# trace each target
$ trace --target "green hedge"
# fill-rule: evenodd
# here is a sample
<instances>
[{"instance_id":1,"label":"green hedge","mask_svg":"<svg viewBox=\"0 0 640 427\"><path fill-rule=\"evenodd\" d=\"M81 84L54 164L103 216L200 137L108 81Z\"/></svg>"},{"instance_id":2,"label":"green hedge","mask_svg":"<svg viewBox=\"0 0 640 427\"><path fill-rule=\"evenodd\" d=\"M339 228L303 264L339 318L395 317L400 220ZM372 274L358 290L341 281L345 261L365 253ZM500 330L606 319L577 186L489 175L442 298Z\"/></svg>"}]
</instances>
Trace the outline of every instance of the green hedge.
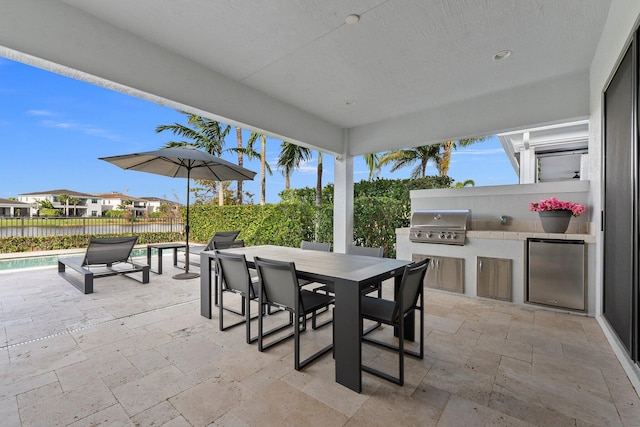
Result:
<instances>
[{"instance_id":1,"label":"green hedge","mask_svg":"<svg viewBox=\"0 0 640 427\"><path fill-rule=\"evenodd\" d=\"M216 231L241 230L238 239L244 240L249 245L258 245L269 244L285 246L299 246L301 240L313 240L314 221L313 223L314 211L313 207L307 204L292 202L283 202L278 204L256 205L239 205L217 206L203 205L193 206L190 210L190 240L203 243L207 242Z\"/></svg>"},{"instance_id":2,"label":"green hedge","mask_svg":"<svg viewBox=\"0 0 640 427\"><path fill-rule=\"evenodd\" d=\"M314 240L333 243L333 205L325 204L319 209L308 203L283 202L278 204L238 206L196 206L190 210L190 220L191 226L190 239L195 242L206 243L216 231L241 230L239 237L249 245L257 245L268 244L295 247L299 246L301 240ZM395 258L395 229L409 225L409 205L388 197L360 197L354 200L354 242L359 245L368 246L383 246L387 257Z\"/></svg>"}]
</instances>

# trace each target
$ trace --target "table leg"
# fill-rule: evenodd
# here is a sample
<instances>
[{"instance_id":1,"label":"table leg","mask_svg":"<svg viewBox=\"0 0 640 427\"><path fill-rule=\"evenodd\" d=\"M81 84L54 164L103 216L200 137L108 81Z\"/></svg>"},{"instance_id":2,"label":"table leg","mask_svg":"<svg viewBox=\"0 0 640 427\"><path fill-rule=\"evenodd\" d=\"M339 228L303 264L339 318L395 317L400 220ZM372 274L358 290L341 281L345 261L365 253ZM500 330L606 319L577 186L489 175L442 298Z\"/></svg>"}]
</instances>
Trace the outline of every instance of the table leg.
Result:
<instances>
[{"instance_id":1,"label":"table leg","mask_svg":"<svg viewBox=\"0 0 640 427\"><path fill-rule=\"evenodd\" d=\"M176 267L177 267L178 261L178 249L179 248L175 247L173 249L173 266Z\"/></svg>"},{"instance_id":2,"label":"table leg","mask_svg":"<svg viewBox=\"0 0 640 427\"><path fill-rule=\"evenodd\" d=\"M201 253L200 268L201 305L201 315L209 319L212 318L211 295L211 262L213 258L204 253Z\"/></svg>"},{"instance_id":3,"label":"table leg","mask_svg":"<svg viewBox=\"0 0 640 427\"><path fill-rule=\"evenodd\" d=\"M147 265L149 265L149 271L150 271L156 274L162 274L162 265L161 261L162 257L162 249L158 248L153 245L149 245L147 248ZM153 271L152 266L152 250L156 248L158 255L158 269Z\"/></svg>"},{"instance_id":4,"label":"table leg","mask_svg":"<svg viewBox=\"0 0 640 427\"><path fill-rule=\"evenodd\" d=\"M162 255L163 249L161 248L159 248L157 249L158 253L158 274L162 274Z\"/></svg>"},{"instance_id":5,"label":"table leg","mask_svg":"<svg viewBox=\"0 0 640 427\"><path fill-rule=\"evenodd\" d=\"M362 324L360 317L360 284L346 281L335 281L335 292L336 301L334 311L334 349L336 381L341 384L357 392L361 392L362 388L361 363L361 346Z\"/></svg>"}]
</instances>

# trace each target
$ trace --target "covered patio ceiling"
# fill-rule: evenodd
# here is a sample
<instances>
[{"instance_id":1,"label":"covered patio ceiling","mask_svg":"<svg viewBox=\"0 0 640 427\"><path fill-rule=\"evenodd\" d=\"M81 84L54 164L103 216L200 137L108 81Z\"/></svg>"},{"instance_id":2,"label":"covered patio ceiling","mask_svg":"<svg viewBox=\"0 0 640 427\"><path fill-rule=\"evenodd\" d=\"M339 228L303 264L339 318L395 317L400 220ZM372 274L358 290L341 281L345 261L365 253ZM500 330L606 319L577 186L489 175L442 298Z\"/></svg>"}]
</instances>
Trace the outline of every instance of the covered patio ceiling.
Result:
<instances>
[{"instance_id":1,"label":"covered patio ceiling","mask_svg":"<svg viewBox=\"0 0 640 427\"><path fill-rule=\"evenodd\" d=\"M555 122L586 118L589 114L589 76L591 64L612 0L430 0L316 0L312 1L164 0L1 0L0 55L204 115L338 155L354 155L501 132ZM508 49L510 57L495 61L494 54ZM349 25L345 20L349 14L358 14L359 21Z\"/></svg>"}]
</instances>

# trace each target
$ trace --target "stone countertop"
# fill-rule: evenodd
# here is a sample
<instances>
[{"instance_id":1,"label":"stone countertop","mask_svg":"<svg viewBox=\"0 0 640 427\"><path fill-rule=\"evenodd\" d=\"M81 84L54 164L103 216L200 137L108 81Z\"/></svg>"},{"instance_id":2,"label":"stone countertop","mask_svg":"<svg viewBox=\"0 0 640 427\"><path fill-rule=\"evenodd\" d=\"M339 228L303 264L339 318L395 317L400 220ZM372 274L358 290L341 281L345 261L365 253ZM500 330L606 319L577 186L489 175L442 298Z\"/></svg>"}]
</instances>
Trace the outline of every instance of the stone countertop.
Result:
<instances>
[{"instance_id":1,"label":"stone countertop","mask_svg":"<svg viewBox=\"0 0 640 427\"><path fill-rule=\"evenodd\" d=\"M479 231L473 230L468 230L466 234L467 238L506 240L520 240L524 241L528 238L543 238L569 240L583 240L588 244L592 244L596 243L596 236L591 234L578 234L556 233L525 232L511 231L501 231L483 230ZM409 235L409 228L400 228L395 230L397 235Z\"/></svg>"}]
</instances>

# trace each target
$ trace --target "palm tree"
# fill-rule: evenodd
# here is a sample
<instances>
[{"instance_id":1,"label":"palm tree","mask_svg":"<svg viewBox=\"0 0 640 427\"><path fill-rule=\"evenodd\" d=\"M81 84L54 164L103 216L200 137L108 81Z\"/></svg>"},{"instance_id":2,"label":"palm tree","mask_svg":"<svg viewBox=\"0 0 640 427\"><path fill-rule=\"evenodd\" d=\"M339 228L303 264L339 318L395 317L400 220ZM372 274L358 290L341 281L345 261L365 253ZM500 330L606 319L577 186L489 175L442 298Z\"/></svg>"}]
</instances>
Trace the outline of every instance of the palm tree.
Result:
<instances>
[{"instance_id":1,"label":"palm tree","mask_svg":"<svg viewBox=\"0 0 640 427\"><path fill-rule=\"evenodd\" d=\"M435 145L428 145L388 152L382 155L379 160L378 166L381 167L387 164L392 164L391 171L392 173L403 167L412 165L417 162L420 163L411 171L411 178L420 178L426 176L426 169L429 159L437 163L439 156L440 145Z\"/></svg>"},{"instance_id":2,"label":"palm tree","mask_svg":"<svg viewBox=\"0 0 640 427\"><path fill-rule=\"evenodd\" d=\"M237 147L239 150L237 151L238 159L238 164L241 168L243 165L243 155L242 151L240 151L243 147L242 132L241 128L236 126L235 129L236 129ZM237 184L237 202L240 206L243 202L243 181L238 179Z\"/></svg>"},{"instance_id":3,"label":"palm tree","mask_svg":"<svg viewBox=\"0 0 640 427\"><path fill-rule=\"evenodd\" d=\"M475 187L475 181L470 179L469 179L462 182L458 182L453 185L452 187L455 188L463 188L468 186L473 187Z\"/></svg>"},{"instance_id":4,"label":"palm tree","mask_svg":"<svg viewBox=\"0 0 640 427\"><path fill-rule=\"evenodd\" d=\"M252 132L248 141L247 147L241 150L236 149L243 152L249 159L260 158L260 204L263 205L266 203L266 170L272 176L272 171L270 166L266 161L266 135L260 134L256 132ZM261 143L261 148L260 152L255 151L254 144L259 139Z\"/></svg>"},{"instance_id":5,"label":"palm tree","mask_svg":"<svg viewBox=\"0 0 640 427\"><path fill-rule=\"evenodd\" d=\"M81 199L74 197L69 197L68 202L68 203L73 205L74 211L74 216L77 216L77 205L81 203Z\"/></svg>"},{"instance_id":6,"label":"palm tree","mask_svg":"<svg viewBox=\"0 0 640 427\"><path fill-rule=\"evenodd\" d=\"M290 190L290 178L292 172L300 167L303 162L309 160L311 156L311 150L286 141L283 141L281 145L281 151L279 156L277 165L279 169L282 169L282 172L285 177L285 189Z\"/></svg>"},{"instance_id":7,"label":"palm tree","mask_svg":"<svg viewBox=\"0 0 640 427\"><path fill-rule=\"evenodd\" d=\"M370 153L363 156L365 162L369 170L369 181L370 181L377 176L380 169L379 164L380 157L379 153Z\"/></svg>"},{"instance_id":8,"label":"palm tree","mask_svg":"<svg viewBox=\"0 0 640 427\"><path fill-rule=\"evenodd\" d=\"M448 173L452 151L458 147L465 147L477 142L484 141L487 137L483 137L462 139L456 141L450 140L441 143L388 152L381 157L378 163L378 168L390 163L392 164L391 173L403 167L409 166L418 161L421 163L414 168L411 174L411 178L425 177L428 160L432 160L436 167L440 176L446 176Z\"/></svg>"},{"instance_id":9,"label":"palm tree","mask_svg":"<svg viewBox=\"0 0 640 427\"><path fill-rule=\"evenodd\" d=\"M322 203L322 181L323 165L323 161L322 152L318 151L317 173L316 196L316 207L320 207Z\"/></svg>"},{"instance_id":10,"label":"palm tree","mask_svg":"<svg viewBox=\"0 0 640 427\"><path fill-rule=\"evenodd\" d=\"M71 197L70 195L66 194L61 194L57 196L58 203L59 202L65 205L64 211L64 215L68 218L68 208Z\"/></svg>"},{"instance_id":11,"label":"palm tree","mask_svg":"<svg viewBox=\"0 0 640 427\"><path fill-rule=\"evenodd\" d=\"M482 137L461 139L456 141L446 141L440 144L443 150L440 154L440 159L436 165L440 176L446 176L448 173L452 151L457 149L459 147L465 147L484 140L488 137L486 136Z\"/></svg>"},{"instance_id":12,"label":"palm tree","mask_svg":"<svg viewBox=\"0 0 640 427\"><path fill-rule=\"evenodd\" d=\"M228 125L190 113L182 111L188 118L187 122L189 126L187 126L177 123L170 125L160 125L156 127L156 133L167 131L171 131L174 135L189 139L191 141L170 141L164 146L169 147L189 145L203 149L207 152L219 157L222 155L225 139L230 130L230 125ZM224 191L222 185L218 185L218 191L219 205L224 205Z\"/></svg>"}]
</instances>

